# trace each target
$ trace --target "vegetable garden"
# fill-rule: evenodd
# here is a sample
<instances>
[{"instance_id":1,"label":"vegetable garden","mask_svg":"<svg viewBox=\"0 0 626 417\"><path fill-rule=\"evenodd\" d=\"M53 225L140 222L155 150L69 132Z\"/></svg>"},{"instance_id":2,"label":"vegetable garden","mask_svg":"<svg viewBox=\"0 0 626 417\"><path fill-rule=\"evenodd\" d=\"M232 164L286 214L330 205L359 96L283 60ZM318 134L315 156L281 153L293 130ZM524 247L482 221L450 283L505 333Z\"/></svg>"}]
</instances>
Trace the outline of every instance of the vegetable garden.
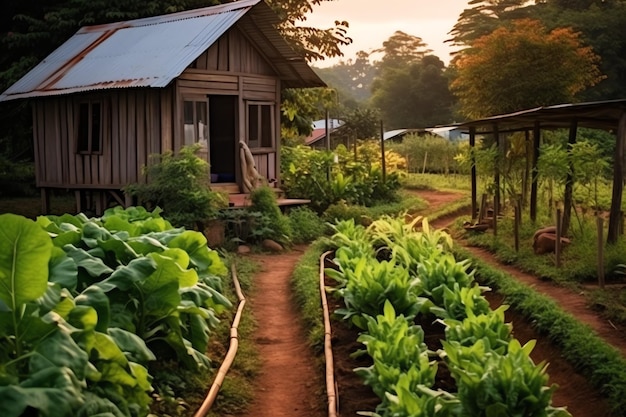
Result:
<instances>
[{"instance_id":1,"label":"vegetable garden","mask_svg":"<svg viewBox=\"0 0 626 417\"><path fill-rule=\"evenodd\" d=\"M0 382L0 415L7 417L33 414L44 416L146 416L159 393L153 390L153 370L170 361L182 369L205 370L212 360L206 354L210 337L221 313L232 304L222 293L222 277L227 271L217 252L209 249L201 233L173 227L155 211L149 212L139 207L109 209L101 218L89 218L82 214L39 217L36 222L13 214L0 214Z\"/></svg>"},{"instance_id":2,"label":"vegetable garden","mask_svg":"<svg viewBox=\"0 0 626 417\"><path fill-rule=\"evenodd\" d=\"M336 311L338 315L363 331L358 340L366 347L356 355L369 354L372 364L355 370L381 399L376 411L363 414L374 416L490 416L498 415L569 416L567 410L551 406L551 397L555 387L549 386L545 363L534 364L529 355L535 342L522 345L511 335L511 326L504 321L504 306L492 311L482 293L486 289L476 283L467 261L456 261L450 251L453 240L444 232L430 229L426 220L419 231L415 229L418 218L409 225L400 219L384 218L376 221L366 229L351 222L339 222L331 241L336 249L334 259L337 269L327 269L327 275L336 281L333 292L339 295L345 307ZM439 346L426 346L424 329L419 324L434 321L441 326L443 340ZM453 381L445 381L445 368Z\"/></svg>"}]
</instances>

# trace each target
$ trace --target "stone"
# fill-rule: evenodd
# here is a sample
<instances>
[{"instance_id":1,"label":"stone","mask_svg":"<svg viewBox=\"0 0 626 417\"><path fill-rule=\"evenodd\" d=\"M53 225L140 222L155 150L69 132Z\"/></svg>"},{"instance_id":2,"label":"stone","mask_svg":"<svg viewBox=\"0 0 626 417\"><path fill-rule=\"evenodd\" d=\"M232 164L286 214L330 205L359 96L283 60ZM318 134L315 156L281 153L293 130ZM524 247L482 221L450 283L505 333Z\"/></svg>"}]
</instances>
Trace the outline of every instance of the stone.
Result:
<instances>
[{"instance_id":1,"label":"stone","mask_svg":"<svg viewBox=\"0 0 626 417\"><path fill-rule=\"evenodd\" d=\"M283 251L283 246L278 243L270 239L265 239L264 241L263 239L261 246L265 249L272 252L279 252Z\"/></svg>"},{"instance_id":2,"label":"stone","mask_svg":"<svg viewBox=\"0 0 626 417\"><path fill-rule=\"evenodd\" d=\"M237 249L237 253L240 254L247 254L251 252L251 248L249 246L245 245L239 245Z\"/></svg>"}]
</instances>

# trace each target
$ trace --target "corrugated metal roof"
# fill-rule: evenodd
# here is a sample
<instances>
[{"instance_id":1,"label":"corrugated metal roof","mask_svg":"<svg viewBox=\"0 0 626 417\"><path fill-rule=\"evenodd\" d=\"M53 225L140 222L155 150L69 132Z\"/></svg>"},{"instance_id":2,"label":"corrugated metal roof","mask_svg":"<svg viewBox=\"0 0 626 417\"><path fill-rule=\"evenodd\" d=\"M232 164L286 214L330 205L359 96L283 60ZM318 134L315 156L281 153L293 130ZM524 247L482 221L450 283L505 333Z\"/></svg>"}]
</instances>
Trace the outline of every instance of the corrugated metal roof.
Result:
<instances>
[{"instance_id":1,"label":"corrugated metal roof","mask_svg":"<svg viewBox=\"0 0 626 417\"><path fill-rule=\"evenodd\" d=\"M480 133L492 133L492 130L497 124L499 131L515 131L532 130L537 122L542 129L568 128L573 120L577 121L578 126L613 131L617 131L620 119L626 110L626 99L578 103L570 103L534 108L465 122L452 125L453 127L466 128L475 128Z\"/></svg>"},{"instance_id":2,"label":"corrugated metal roof","mask_svg":"<svg viewBox=\"0 0 626 417\"><path fill-rule=\"evenodd\" d=\"M160 16L82 28L72 37L0 96L0 101L30 97L66 94L84 91L131 87L165 87L246 14L254 8L254 16L243 19L244 31L249 30L264 36L250 36L251 42L258 42L259 49L274 66L286 86L318 86L324 84L301 57L295 53L275 27L279 19L262 0L240 0L221 5Z\"/></svg>"}]
</instances>

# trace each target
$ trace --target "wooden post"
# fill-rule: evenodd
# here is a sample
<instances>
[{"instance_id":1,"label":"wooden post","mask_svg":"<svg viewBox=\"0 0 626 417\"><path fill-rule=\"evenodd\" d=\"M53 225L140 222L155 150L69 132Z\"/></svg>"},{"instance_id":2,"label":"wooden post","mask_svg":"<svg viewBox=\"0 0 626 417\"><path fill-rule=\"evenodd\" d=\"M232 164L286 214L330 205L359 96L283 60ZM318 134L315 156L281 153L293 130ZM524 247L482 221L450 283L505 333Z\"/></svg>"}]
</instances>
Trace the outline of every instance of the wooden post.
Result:
<instances>
[{"instance_id":1,"label":"wooden post","mask_svg":"<svg viewBox=\"0 0 626 417\"><path fill-rule=\"evenodd\" d=\"M49 191L47 188L43 187L40 189L41 203L41 213L42 215L46 215L50 213L50 196Z\"/></svg>"},{"instance_id":2,"label":"wooden post","mask_svg":"<svg viewBox=\"0 0 626 417\"><path fill-rule=\"evenodd\" d=\"M422 173L423 175L425 172L427 161L428 152L426 150L424 157Z\"/></svg>"},{"instance_id":3,"label":"wooden post","mask_svg":"<svg viewBox=\"0 0 626 417\"><path fill-rule=\"evenodd\" d=\"M469 140L471 160L471 199L472 221L473 221L475 217L477 209L476 205L477 203L477 184L476 171L475 148L475 139L476 131L475 127L471 127L469 131Z\"/></svg>"},{"instance_id":4,"label":"wooden post","mask_svg":"<svg viewBox=\"0 0 626 417\"><path fill-rule=\"evenodd\" d=\"M555 259L556 267L559 268L561 267L561 246L562 224L562 213L560 208L557 208L556 213L556 230L555 253Z\"/></svg>"},{"instance_id":5,"label":"wooden post","mask_svg":"<svg viewBox=\"0 0 626 417\"><path fill-rule=\"evenodd\" d=\"M540 137L540 126L539 122L535 122L533 132L533 152L532 165L531 184L530 207L530 218L533 223L536 221L537 207L538 183L538 173L537 162L539 157Z\"/></svg>"},{"instance_id":6,"label":"wooden post","mask_svg":"<svg viewBox=\"0 0 626 417\"><path fill-rule=\"evenodd\" d=\"M573 164L570 157L569 168L566 178L563 203L564 203L563 211L562 228L563 235L568 233L571 220L573 201L574 169ZM571 151L572 147L576 142L577 129L578 123L576 119L573 119L570 124L568 143L568 155Z\"/></svg>"},{"instance_id":7,"label":"wooden post","mask_svg":"<svg viewBox=\"0 0 626 417\"><path fill-rule=\"evenodd\" d=\"M519 202L514 206L514 243L515 253L519 252L519 220L521 209Z\"/></svg>"},{"instance_id":8,"label":"wooden post","mask_svg":"<svg viewBox=\"0 0 626 417\"><path fill-rule=\"evenodd\" d=\"M384 131L383 122L381 119L380 124L380 142L381 144L382 174L383 183L387 182L386 181L386 163L385 152L384 135Z\"/></svg>"},{"instance_id":9,"label":"wooden post","mask_svg":"<svg viewBox=\"0 0 626 417\"><path fill-rule=\"evenodd\" d=\"M600 288L604 290L605 284L604 261L604 252L603 223L603 218L597 215L597 265L598 283Z\"/></svg>"},{"instance_id":10,"label":"wooden post","mask_svg":"<svg viewBox=\"0 0 626 417\"><path fill-rule=\"evenodd\" d=\"M499 133L497 124L494 124L493 129L493 133L497 152L495 164L494 183L495 192L494 199L494 226L495 224L497 215L499 214L500 204L500 167L501 151L501 147ZM495 232L495 226L494 229Z\"/></svg>"},{"instance_id":11,"label":"wooden post","mask_svg":"<svg viewBox=\"0 0 626 417\"><path fill-rule=\"evenodd\" d=\"M478 218L478 223L482 223L483 220L485 216L486 200L487 202L487 195L483 193L481 198L480 209L479 207Z\"/></svg>"},{"instance_id":12,"label":"wooden post","mask_svg":"<svg viewBox=\"0 0 626 417\"><path fill-rule=\"evenodd\" d=\"M494 237L497 237L497 222L498 224L497 215L496 205L498 200L497 197L494 197L494 201L493 220L493 225L492 223L493 229L493 233Z\"/></svg>"},{"instance_id":13,"label":"wooden post","mask_svg":"<svg viewBox=\"0 0 626 417\"><path fill-rule=\"evenodd\" d=\"M608 229L607 236L607 243L612 244L617 243L618 238L619 220L619 215L621 208L623 193L624 169L624 159L626 136L626 111L622 111L618 126L616 138L616 146L613 163L613 177L612 196Z\"/></svg>"}]
</instances>

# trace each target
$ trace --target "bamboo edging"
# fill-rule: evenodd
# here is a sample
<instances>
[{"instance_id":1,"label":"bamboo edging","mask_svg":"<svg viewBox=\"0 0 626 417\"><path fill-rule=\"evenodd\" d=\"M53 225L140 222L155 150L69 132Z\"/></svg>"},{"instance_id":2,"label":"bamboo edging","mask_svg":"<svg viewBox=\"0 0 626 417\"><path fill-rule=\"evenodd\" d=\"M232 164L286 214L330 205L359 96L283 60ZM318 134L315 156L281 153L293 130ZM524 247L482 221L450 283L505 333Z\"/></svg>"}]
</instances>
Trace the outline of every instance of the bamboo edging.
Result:
<instances>
[{"instance_id":1,"label":"bamboo edging","mask_svg":"<svg viewBox=\"0 0 626 417\"><path fill-rule=\"evenodd\" d=\"M324 280L325 276L324 271L325 259L332 251L327 251L320 256L320 268L319 281L321 302L323 310L324 322L324 347L326 371L326 386L328 402L328 417L337 417L337 411L338 395L336 391L334 376L334 368L331 338L331 332L330 317L326 294Z\"/></svg>"},{"instance_id":2,"label":"bamboo edging","mask_svg":"<svg viewBox=\"0 0 626 417\"><path fill-rule=\"evenodd\" d=\"M224 360L217 373L214 381L206 397L198 411L194 415L194 417L205 417L213 404L221 387L225 377L236 356L239 344L238 335L238 327L246 301L245 297L242 292L237 276L234 262L231 266L233 281L239 302L236 314L233 320L230 331L230 345Z\"/></svg>"}]
</instances>

